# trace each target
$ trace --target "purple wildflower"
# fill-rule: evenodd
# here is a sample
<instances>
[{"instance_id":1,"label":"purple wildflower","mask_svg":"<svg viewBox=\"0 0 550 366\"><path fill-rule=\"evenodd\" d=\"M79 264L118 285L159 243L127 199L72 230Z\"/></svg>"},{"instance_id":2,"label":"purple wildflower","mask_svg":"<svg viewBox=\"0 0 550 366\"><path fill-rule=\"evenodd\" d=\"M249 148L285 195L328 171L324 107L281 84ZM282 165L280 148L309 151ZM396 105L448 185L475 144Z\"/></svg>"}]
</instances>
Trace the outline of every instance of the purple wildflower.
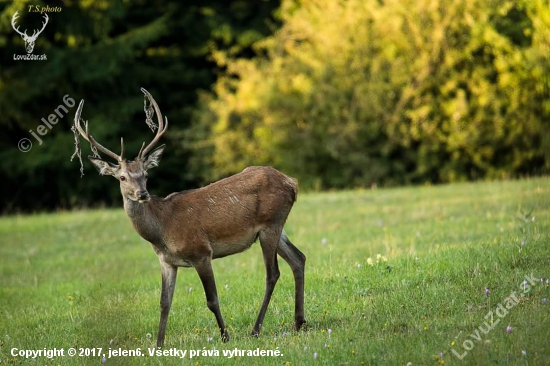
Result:
<instances>
[{"instance_id":1,"label":"purple wildflower","mask_svg":"<svg viewBox=\"0 0 550 366\"><path fill-rule=\"evenodd\" d=\"M491 291L487 288L485 288L485 296L488 296L490 292Z\"/></svg>"},{"instance_id":2,"label":"purple wildflower","mask_svg":"<svg viewBox=\"0 0 550 366\"><path fill-rule=\"evenodd\" d=\"M509 334L513 331L514 328L509 325L506 327L506 331L508 335Z\"/></svg>"}]
</instances>

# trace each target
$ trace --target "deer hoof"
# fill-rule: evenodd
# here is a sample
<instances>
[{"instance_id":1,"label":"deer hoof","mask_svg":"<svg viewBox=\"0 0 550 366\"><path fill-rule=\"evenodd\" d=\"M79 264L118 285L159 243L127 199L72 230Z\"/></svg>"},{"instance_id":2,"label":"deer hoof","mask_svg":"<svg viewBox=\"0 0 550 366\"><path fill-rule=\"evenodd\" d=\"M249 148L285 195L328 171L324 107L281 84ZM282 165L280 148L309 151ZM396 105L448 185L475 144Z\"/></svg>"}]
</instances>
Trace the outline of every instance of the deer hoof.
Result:
<instances>
[{"instance_id":1,"label":"deer hoof","mask_svg":"<svg viewBox=\"0 0 550 366\"><path fill-rule=\"evenodd\" d=\"M303 325L307 324L305 319L302 320L297 320L294 326L294 330L296 331L300 331L298 330L302 329Z\"/></svg>"},{"instance_id":2,"label":"deer hoof","mask_svg":"<svg viewBox=\"0 0 550 366\"><path fill-rule=\"evenodd\" d=\"M222 341L224 343L225 343L229 342L230 338L229 332L226 330L224 330L221 335Z\"/></svg>"}]
</instances>

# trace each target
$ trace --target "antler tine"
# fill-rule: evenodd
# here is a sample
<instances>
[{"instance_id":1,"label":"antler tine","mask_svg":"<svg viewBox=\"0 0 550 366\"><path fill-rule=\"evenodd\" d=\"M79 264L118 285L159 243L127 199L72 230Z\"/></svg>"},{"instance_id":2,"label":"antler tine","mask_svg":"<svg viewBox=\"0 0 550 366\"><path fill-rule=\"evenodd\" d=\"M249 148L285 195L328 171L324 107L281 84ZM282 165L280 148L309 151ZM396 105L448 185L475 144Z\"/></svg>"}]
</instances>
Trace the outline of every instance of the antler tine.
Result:
<instances>
[{"instance_id":1,"label":"antler tine","mask_svg":"<svg viewBox=\"0 0 550 366\"><path fill-rule=\"evenodd\" d=\"M11 21L12 27L16 32L22 36L27 36L26 33L26 29L24 33L22 33L19 29L20 26L16 26L15 20L19 17L18 15L18 11L16 11L13 16Z\"/></svg>"},{"instance_id":2,"label":"antler tine","mask_svg":"<svg viewBox=\"0 0 550 366\"><path fill-rule=\"evenodd\" d=\"M124 152L124 148L123 137L121 137L121 153L119 157L120 162L121 161L123 160Z\"/></svg>"},{"instance_id":3,"label":"antler tine","mask_svg":"<svg viewBox=\"0 0 550 366\"><path fill-rule=\"evenodd\" d=\"M44 13L45 20L46 21L42 23L42 28L39 30L33 30L33 35L28 38L32 38L36 39L43 31L48 23L49 19L48 15Z\"/></svg>"},{"instance_id":4,"label":"antler tine","mask_svg":"<svg viewBox=\"0 0 550 366\"><path fill-rule=\"evenodd\" d=\"M122 151L120 156L114 153L106 148L100 144L89 134L88 127L88 122L85 123L85 129L84 131L81 125L81 115L84 103L82 99L79 105L75 114L74 124L82 137L86 140L93 146L100 150L107 155L118 161L122 161L124 152L123 140L121 138L121 145Z\"/></svg>"},{"instance_id":5,"label":"antler tine","mask_svg":"<svg viewBox=\"0 0 550 366\"><path fill-rule=\"evenodd\" d=\"M41 33L42 33L42 32L45 28L48 23L49 19L48 15L45 12L44 14L45 22L42 23L42 28L38 33L37 35Z\"/></svg>"},{"instance_id":6,"label":"antler tine","mask_svg":"<svg viewBox=\"0 0 550 366\"><path fill-rule=\"evenodd\" d=\"M145 146L145 142L143 142L143 143L138 154L138 158L141 157L142 153L143 150Z\"/></svg>"},{"instance_id":7,"label":"antler tine","mask_svg":"<svg viewBox=\"0 0 550 366\"><path fill-rule=\"evenodd\" d=\"M145 89L141 87L141 90L149 99L154 109L157 116L158 122L158 128L156 134L154 138L145 149L140 150L140 153L137 158L141 158L147 154L158 142L158 141L166 131L168 126L168 122L167 117L164 122L160 109L158 105L150 93Z\"/></svg>"}]
</instances>

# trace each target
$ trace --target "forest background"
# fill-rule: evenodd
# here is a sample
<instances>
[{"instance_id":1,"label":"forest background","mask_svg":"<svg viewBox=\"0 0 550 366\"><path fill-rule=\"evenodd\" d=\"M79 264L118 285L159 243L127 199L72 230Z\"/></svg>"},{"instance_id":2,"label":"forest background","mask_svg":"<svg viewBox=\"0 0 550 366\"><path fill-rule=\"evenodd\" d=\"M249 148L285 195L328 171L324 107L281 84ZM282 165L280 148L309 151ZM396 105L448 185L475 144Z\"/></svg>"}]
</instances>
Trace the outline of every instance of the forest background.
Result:
<instances>
[{"instance_id":1,"label":"forest background","mask_svg":"<svg viewBox=\"0 0 550 366\"><path fill-rule=\"evenodd\" d=\"M550 4L543 0L446 0L252 1L67 1L55 2L0 2L0 181L5 193L0 196L0 211L4 213L88 206L121 204L118 186L110 179L97 179L95 169L84 159L85 175L81 179L78 162L69 160L74 150L72 126L76 106L68 107L64 99L86 100L83 116L95 138L116 153L122 136L129 156L136 156L142 142L153 138L144 121L142 86L153 94L171 125L163 140L168 146L150 184L152 192L161 195L205 184L237 172L249 165L271 165L299 179L302 190L322 190L512 178L547 174L550 167ZM18 11L16 26L30 34L45 21L37 9L47 10L49 22L37 39L33 54L48 56L44 61L23 61L16 56L26 54L24 41L11 25L14 13ZM42 121L57 111L62 112L57 124L48 127ZM17 144L26 137L33 147L24 153ZM67 113L58 107L66 104Z\"/></svg>"}]
</instances>

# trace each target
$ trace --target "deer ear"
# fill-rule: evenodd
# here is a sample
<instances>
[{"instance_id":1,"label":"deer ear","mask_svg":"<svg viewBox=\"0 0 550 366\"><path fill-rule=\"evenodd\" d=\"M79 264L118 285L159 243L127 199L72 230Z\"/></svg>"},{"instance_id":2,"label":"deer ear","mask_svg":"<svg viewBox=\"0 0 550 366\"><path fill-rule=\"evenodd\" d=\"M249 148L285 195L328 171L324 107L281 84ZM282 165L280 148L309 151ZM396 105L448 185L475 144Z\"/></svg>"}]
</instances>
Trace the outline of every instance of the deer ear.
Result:
<instances>
[{"instance_id":1,"label":"deer ear","mask_svg":"<svg viewBox=\"0 0 550 366\"><path fill-rule=\"evenodd\" d=\"M158 166L164 150L166 146L167 145L161 145L146 156L144 160L144 169L147 170L154 167Z\"/></svg>"},{"instance_id":2,"label":"deer ear","mask_svg":"<svg viewBox=\"0 0 550 366\"><path fill-rule=\"evenodd\" d=\"M105 161L101 159L88 156L88 158L101 175L110 175L114 176L119 168L119 165L116 165Z\"/></svg>"}]
</instances>

